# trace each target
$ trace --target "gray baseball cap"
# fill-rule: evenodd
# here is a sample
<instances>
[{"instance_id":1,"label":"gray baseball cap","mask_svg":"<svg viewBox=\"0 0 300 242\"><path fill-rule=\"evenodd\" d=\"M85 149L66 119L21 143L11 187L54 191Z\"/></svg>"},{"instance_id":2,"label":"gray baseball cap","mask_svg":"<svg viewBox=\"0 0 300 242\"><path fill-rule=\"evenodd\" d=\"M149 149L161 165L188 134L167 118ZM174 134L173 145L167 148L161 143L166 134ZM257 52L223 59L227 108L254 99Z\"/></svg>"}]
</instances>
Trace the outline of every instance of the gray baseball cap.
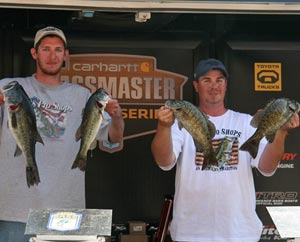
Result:
<instances>
[{"instance_id":1,"label":"gray baseball cap","mask_svg":"<svg viewBox=\"0 0 300 242\"><path fill-rule=\"evenodd\" d=\"M65 36L62 30L61 30L57 28L52 26L47 26L49 27L46 27L37 31L35 36L34 43L34 48L35 48L37 44L40 40L46 36L51 35L55 35L59 37L63 40L64 44L67 45L67 41Z\"/></svg>"},{"instance_id":2,"label":"gray baseball cap","mask_svg":"<svg viewBox=\"0 0 300 242\"><path fill-rule=\"evenodd\" d=\"M197 80L198 80L198 78L204 75L210 71L213 70L221 70L227 80L228 76L228 73L223 63L219 60L212 58L208 58L210 59L201 60L196 67L194 75L194 79Z\"/></svg>"}]
</instances>

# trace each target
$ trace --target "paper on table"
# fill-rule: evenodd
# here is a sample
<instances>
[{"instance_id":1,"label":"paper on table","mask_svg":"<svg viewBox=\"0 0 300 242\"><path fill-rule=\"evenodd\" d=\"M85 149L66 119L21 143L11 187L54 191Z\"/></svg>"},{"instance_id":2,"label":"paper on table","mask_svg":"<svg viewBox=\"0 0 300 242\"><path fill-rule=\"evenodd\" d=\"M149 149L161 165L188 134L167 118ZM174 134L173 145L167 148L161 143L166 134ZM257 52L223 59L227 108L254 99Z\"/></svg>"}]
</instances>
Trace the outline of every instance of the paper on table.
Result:
<instances>
[{"instance_id":1,"label":"paper on table","mask_svg":"<svg viewBox=\"0 0 300 242\"><path fill-rule=\"evenodd\" d=\"M300 238L300 206L273 206L271 207L266 207L278 231L282 239L283 238Z\"/></svg>"}]
</instances>

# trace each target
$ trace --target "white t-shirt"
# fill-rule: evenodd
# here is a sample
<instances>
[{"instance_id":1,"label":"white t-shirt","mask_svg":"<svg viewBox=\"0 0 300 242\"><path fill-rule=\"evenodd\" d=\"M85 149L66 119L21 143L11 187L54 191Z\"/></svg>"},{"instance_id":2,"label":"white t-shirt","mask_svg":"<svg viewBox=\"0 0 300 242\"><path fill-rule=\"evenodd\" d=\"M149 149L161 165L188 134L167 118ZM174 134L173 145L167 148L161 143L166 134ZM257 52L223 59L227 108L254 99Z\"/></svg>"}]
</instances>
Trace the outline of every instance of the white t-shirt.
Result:
<instances>
[{"instance_id":1,"label":"white t-shirt","mask_svg":"<svg viewBox=\"0 0 300 242\"><path fill-rule=\"evenodd\" d=\"M266 139L262 139L256 160L252 159L248 153L244 151L240 151L239 148L256 130L250 126L251 115L244 114L228 110L224 115L217 117L209 117L216 127L216 134L213 140L213 145L218 155L219 167L209 170L202 170L201 155L195 151L195 146L192 137L185 129L179 130L177 120L172 127L172 131L173 147L177 160L173 214L173 218L170 228L172 239L176 241L223 242L253 242L259 240L262 229L262 224L255 211L256 201L254 182L252 172L252 167L257 167L258 161L261 153L266 143Z\"/></svg>"},{"instance_id":2,"label":"white t-shirt","mask_svg":"<svg viewBox=\"0 0 300 242\"><path fill-rule=\"evenodd\" d=\"M2 79L0 82L0 88L12 80L18 81L31 99L36 113L38 130L43 140L44 144L36 143L36 160L39 172L41 182L37 185L32 186L28 188L26 180L26 176L25 159L23 155L14 158L14 154L16 147L16 143L10 131L7 126L7 111L4 103L0 108L0 118L1 122L0 133L0 165L1 169L0 182L0 220L26 222L30 208L35 209L58 208L85 208L85 192L84 173L78 169L71 169L80 145L80 141L76 142L75 137L76 131L80 125L82 118L82 112L90 95L89 90L81 86L68 83L64 83L58 86L48 86L37 81L34 76L23 78ZM107 140L108 136L108 126L109 122L105 122L105 126L101 127L102 140ZM110 120L110 116L105 112L105 119Z\"/></svg>"}]
</instances>

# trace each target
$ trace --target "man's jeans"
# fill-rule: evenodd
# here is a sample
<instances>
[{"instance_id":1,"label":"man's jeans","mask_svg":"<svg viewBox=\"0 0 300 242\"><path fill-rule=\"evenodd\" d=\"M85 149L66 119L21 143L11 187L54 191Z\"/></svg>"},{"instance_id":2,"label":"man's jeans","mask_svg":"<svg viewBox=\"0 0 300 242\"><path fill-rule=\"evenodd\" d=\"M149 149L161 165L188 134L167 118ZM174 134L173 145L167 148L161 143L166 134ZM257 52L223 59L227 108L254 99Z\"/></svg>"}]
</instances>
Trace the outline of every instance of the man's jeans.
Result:
<instances>
[{"instance_id":1,"label":"man's jeans","mask_svg":"<svg viewBox=\"0 0 300 242\"><path fill-rule=\"evenodd\" d=\"M0 242L28 242L31 236L29 235L24 235L26 223L15 222L5 221L0 220Z\"/></svg>"}]
</instances>

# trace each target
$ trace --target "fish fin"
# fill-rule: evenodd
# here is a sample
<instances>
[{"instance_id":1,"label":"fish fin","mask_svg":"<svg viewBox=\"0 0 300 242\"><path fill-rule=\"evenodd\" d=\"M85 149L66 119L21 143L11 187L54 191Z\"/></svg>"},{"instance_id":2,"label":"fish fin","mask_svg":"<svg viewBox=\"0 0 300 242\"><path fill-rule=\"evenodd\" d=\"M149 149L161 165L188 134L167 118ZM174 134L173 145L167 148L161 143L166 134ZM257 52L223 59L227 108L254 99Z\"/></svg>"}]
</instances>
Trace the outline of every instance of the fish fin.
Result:
<instances>
[{"instance_id":1,"label":"fish fin","mask_svg":"<svg viewBox=\"0 0 300 242\"><path fill-rule=\"evenodd\" d=\"M81 125L77 130L75 136L75 140L78 141L81 139Z\"/></svg>"},{"instance_id":2,"label":"fish fin","mask_svg":"<svg viewBox=\"0 0 300 242\"><path fill-rule=\"evenodd\" d=\"M11 118L11 125L12 127L10 128L17 129L18 127L17 118L15 113L12 113Z\"/></svg>"},{"instance_id":3,"label":"fish fin","mask_svg":"<svg viewBox=\"0 0 300 242\"><path fill-rule=\"evenodd\" d=\"M201 152L202 154L204 150L203 147L195 145L196 149L196 152ZM196 141L194 139L194 141L196 145Z\"/></svg>"},{"instance_id":4,"label":"fish fin","mask_svg":"<svg viewBox=\"0 0 300 242\"><path fill-rule=\"evenodd\" d=\"M35 138L36 136L36 142L38 142L44 145L43 139L42 138L38 132L37 131Z\"/></svg>"},{"instance_id":5,"label":"fish fin","mask_svg":"<svg viewBox=\"0 0 300 242\"><path fill-rule=\"evenodd\" d=\"M250 155L251 155L253 159L256 158L258 152L258 148L260 141L260 139L256 138L254 138L253 136L251 137L243 144L242 145L239 149L244 151L248 151Z\"/></svg>"},{"instance_id":6,"label":"fish fin","mask_svg":"<svg viewBox=\"0 0 300 242\"><path fill-rule=\"evenodd\" d=\"M253 126L255 128L257 128L262 116L264 112L264 110L258 110L257 112L253 117L250 123L252 127Z\"/></svg>"},{"instance_id":7,"label":"fish fin","mask_svg":"<svg viewBox=\"0 0 300 242\"><path fill-rule=\"evenodd\" d=\"M212 138L215 136L216 130L215 126L212 122L208 120L207 124L208 122L208 128L210 135L211 139Z\"/></svg>"},{"instance_id":8,"label":"fish fin","mask_svg":"<svg viewBox=\"0 0 300 242\"><path fill-rule=\"evenodd\" d=\"M218 166L218 162L216 156L216 155L213 149L212 149L207 153L209 154L204 154L203 164L202 166L202 170L206 169L207 167L214 166Z\"/></svg>"},{"instance_id":9,"label":"fish fin","mask_svg":"<svg viewBox=\"0 0 300 242\"><path fill-rule=\"evenodd\" d=\"M209 119L209 116L205 113L199 108L199 109L206 119Z\"/></svg>"},{"instance_id":10,"label":"fish fin","mask_svg":"<svg viewBox=\"0 0 300 242\"><path fill-rule=\"evenodd\" d=\"M203 153L203 157L202 170L206 169L207 167L214 166L218 166L218 162L216 156L216 154L213 148L211 146L211 149L207 152L205 154L204 150L205 151L203 147L198 143L194 140L194 141L196 145L196 151L199 152Z\"/></svg>"},{"instance_id":11,"label":"fish fin","mask_svg":"<svg viewBox=\"0 0 300 242\"><path fill-rule=\"evenodd\" d=\"M209 154L209 157L208 155L210 165L217 166L218 166L218 162L216 156L216 155L213 149L212 149Z\"/></svg>"},{"instance_id":12,"label":"fish fin","mask_svg":"<svg viewBox=\"0 0 300 242\"><path fill-rule=\"evenodd\" d=\"M196 148L196 152L199 152L204 154L204 149L194 138L195 148ZM202 170L203 170L208 167L208 160L204 155L202 165Z\"/></svg>"},{"instance_id":13,"label":"fish fin","mask_svg":"<svg viewBox=\"0 0 300 242\"><path fill-rule=\"evenodd\" d=\"M178 121L178 126L180 130L184 127L182 123L183 122Z\"/></svg>"},{"instance_id":14,"label":"fish fin","mask_svg":"<svg viewBox=\"0 0 300 242\"><path fill-rule=\"evenodd\" d=\"M204 170L209 167L208 160L209 159L205 158L203 160L202 166L202 170Z\"/></svg>"},{"instance_id":15,"label":"fish fin","mask_svg":"<svg viewBox=\"0 0 300 242\"><path fill-rule=\"evenodd\" d=\"M85 108L83 108L81 112L81 116L83 117L84 116Z\"/></svg>"},{"instance_id":16,"label":"fish fin","mask_svg":"<svg viewBox=\"0 0 300 242\"><path fill-rule=\"evenodd\" d=\"M275 135L276 134L269 134L271 135L266 135L266 138L270 144L271 143L274 141Z\"/></svg>"},{"instance_id":17,"label":"fish fin","mask_svg":"<svg viewBox=\"0 0 300 242\"><path fill-rule=\"evenodd\" d=\"M27 167L26 168L26 175L27 183L28 187L35 185L39 185L37 184L40 183L40 179L38 169L36 165L35 166Z\"/></svg>"},{"instance_id":18,"label":"fish fin","mask_svg":"<svg viewBox=\"0 0 300 242\"><path fill-rule=\"evenodd\" d=\"M103 118L101 121L101 125L105 125L111 121L108 120Z\"/></svg>"},{"instance_id":19,"label":"fish fin","mask_svg":"<svg viewBox=\"0 0 300 242\"><path fill-rule=\"evenodd\" d=\"M95 139L91 144L89 148L89 150L94 150L97 146L97 140Z\"/></svg>"},{"instance_id":20,"label":"fish fin","mask_svg":"<svg viewBox=\"0 0 300 242\"><path fill-rule=\"evenodd\" d=\"M87 160L86 162L86 157L81 157L77 156L71 168L72 169L78 168L82 171L85 171L86 170L86 166Z\"/></svg>"},{"instance_id":21,"label":"fish fin","mask_svg":"<svg viewBox=\"0 0 300 242\"><path fill-rule=\"evenodd\" d=\"M22 154L22 151L18 145L16 145L15 154L14 152L14 157L19 156Z\"/></svg>"}]
</instances>

